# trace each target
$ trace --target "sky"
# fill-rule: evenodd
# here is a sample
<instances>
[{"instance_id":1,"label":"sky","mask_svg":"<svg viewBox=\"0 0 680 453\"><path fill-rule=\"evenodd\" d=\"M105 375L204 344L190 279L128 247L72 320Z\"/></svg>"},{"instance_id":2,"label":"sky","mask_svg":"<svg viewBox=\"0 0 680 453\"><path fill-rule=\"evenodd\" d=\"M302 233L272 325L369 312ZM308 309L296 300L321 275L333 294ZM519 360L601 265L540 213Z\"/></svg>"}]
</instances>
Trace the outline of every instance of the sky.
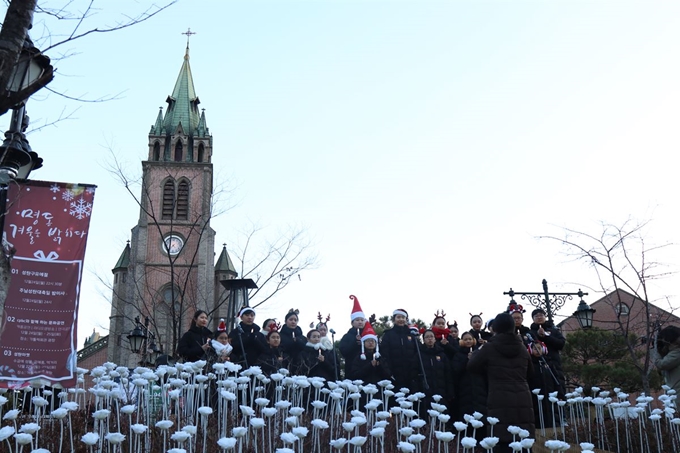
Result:
<instances>
[{"instance_id":1,"label":"sky","mask_svg":"<svg viewBox=\"0 0 680 453\"><path fill-rule=\"evenodd\" d=\"M466 327L471 312L490 317L505 309L509 300L503 291L541 291L541 279L547 279L551 291L590 291L587 302L597 301L598 277L588 265L569 258L563 245L537 236L564 236L564 227L599 235L602 222L621 225L627 220L650 222L645 231L647 245L679 243L677 183L680 59L680 6L677 2L577 1L203 1L181 0L150 20L114 33L96 33L50 51L47 55L72 54L54 63L58 73L50 88L75 98L116 97L108 102L78 103L44 91L34 96L26 106L34 127L74 111L69 119L29 134L30 144L46 162L30 178L97 184L80 301L79 344L92 329L107 333L111 294L101 280L107 280L140 214L135 202L107 169L114 153L131 174L139 175L148 151L148 132L177 78L187 42L183 32L191 27L190 55L194 84L214 140L213 160L216 184L232 188L224 206L235 206L212 220L218 253L223 242L235 247L250 223L262 225L271 239L292 226L305 228L319 262L257 312L259 321L299 308L302 326L314 320L318 311L331 314L331 326L341 333L349 327L350 293L358 296L365 312L385 315L400 307L429 322L438 309ZM114 23L145 8L149 1L120 1L102 8L82 25L86 29ZM649 283L652 300L667 298L677 308L678 275ZM38 13L32 35L43 49L46 23L53 34L65 33L73 22L52 23ZM658 250L656 258L674 272L680 262L677 247ZM571 314L579 301L573 299L557 316ZM7 127L9 114L0 123Z\"/></svg>"}]
</instances>

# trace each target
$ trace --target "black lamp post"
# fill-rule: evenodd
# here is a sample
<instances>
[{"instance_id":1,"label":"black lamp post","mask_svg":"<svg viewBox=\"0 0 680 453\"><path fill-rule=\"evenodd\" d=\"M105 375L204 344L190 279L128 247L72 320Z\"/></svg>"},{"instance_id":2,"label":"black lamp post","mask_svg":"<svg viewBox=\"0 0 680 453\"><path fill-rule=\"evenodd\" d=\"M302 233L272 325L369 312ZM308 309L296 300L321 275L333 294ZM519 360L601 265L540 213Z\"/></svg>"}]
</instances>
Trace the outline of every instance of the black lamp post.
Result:
<instances>
[{"instance_id":1,"label":"black lamp post","mask_svg":"<svg viewBox=\"0 0 680 453\"><path fill-rule=\"evenodd\" d=\"M154 363L162 351L155 343L155 336L149 328L150 320L147 316L142 324L139 317L135 317L136 326L127 337L129 341L132 352L139 354L143 357L140 363L145 366L149 363Z\"/></svg>"},{"instance_id":2,"label":"black lamp post","mask_svg":"<svg viewBox=\"0 0 680 453\"><path fill-rule=\"evenodd\" d=\"M545 310L548 322L553 323L553 314L559 310L565 304L567 300L571 300L573 296L578 296L583 304L585 304L582 299L584 295L589 295L580 290L575 293L552 293L548 291L547 281L544 279L542 280L543 292L516 292L511 289L503 294L510 296L512 303L515 295L520 295L521 299L525 300L532 306ZM592 324L592 313L591 315L591 326Z\"/></svg>"},{"instance_id":3,"label":"black lamp post","mask_svg":"<svg viewBox=\"0 0 680 453\"><path fill-rule=\"evenodd\" d=\"M230 331L235 328L237 315L241 308L248 306L249 297L248 290L257 288L256 283L251 279L227 279L219 281L229 292L228 301L228 305L226 321L227 330Z\"/></svg>"},{"instance_id":4,"label":"black lamp post","mask_svg":"<svg viewBox=\"0 0 680 453\"><path fill-rule=\"evenodd\" d=\"M579 324L582 329L588 329L592 327L593 320L593 316L596 310L591 308L586 302L581 299L576 311L572 315L577 318Z\"/></svg>"}]
</instances>

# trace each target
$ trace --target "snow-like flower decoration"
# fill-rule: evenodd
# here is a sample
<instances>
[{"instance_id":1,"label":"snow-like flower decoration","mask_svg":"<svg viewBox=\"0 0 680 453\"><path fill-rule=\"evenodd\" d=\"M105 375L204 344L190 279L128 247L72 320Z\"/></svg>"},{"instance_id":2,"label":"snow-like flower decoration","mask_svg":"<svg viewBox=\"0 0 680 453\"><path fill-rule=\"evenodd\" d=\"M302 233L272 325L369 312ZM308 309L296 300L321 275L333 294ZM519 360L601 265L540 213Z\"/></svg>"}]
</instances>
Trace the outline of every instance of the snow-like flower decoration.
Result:
<instances>
[{"instance_id":1,"label":"snow-like flower decoration","mask_svg":"<svg viewBox=\"0 0 680 453\"><path fill-rule=\"evenodd\" d=\"M479 429L479 428L483 427L484 424L480 420L474 419L470 421L470 425L475 429Z\"/></svg>"},{"instance_id":2,"label":"snow-like flower decoration","mask_svg":"<svg viewBox=\"0 0 680 453\"><path fill-rule=\"evenodd\" d=\"M416 446L415 445L408 442L400 441L397 445L397 447L401 452L406 453L411 453L415 451L416 450Z\"/></svg>"},{"instance_id":3,"label":"snow-like flower decoration","mask_svg":"<svg viewBox=\"0 0 680 453\"><path fill-rule=\"evenodd\" d=\"M467 449L471 449L477 446L477 439L470 437L464 437L460 439L460 441L462 446Z\"/></svg>"},{"instance_id":4,"label":"snow-like flower decoration","mask_svg":"<svg viewBox=\"0 0 680 453\"><path fill-rule=\"evenodd\" d=\"M234 427L232 430L232 435L237 438L243 437L247 434L248 430L246 427Z\"/></svg>"},{"instance_id":5,"label":"snow-like flower decoration","mask_svg":"<svg viewBox=\"0 0 680 453\"><path fill-rule=\"evenodd\" d=\"M213 413L213 409L211 407L207 406L201 406L203 407L199 407L198 410L199 414L206 416L210 415Z\"/></svg>"},{"instance_id":6,"label":"snow-like flower decoration","mask_svg":"<svg viewBox=\"0 0 680 453\"><path fill-rule=\"evenodd\" d=\"M315 419L311 421L312 426L317 429L325 429L329 428L329 424L325 420L319 419Z\"/></svg>"},{"instance_id":7,"label":"snow-like flower decoration","mask_svg":"<svg viewBox=\"0 0 680 453\"><path fill-rule=\"evenodd\" d=\"M139 435L142 434L143 434L148 430L148 426L141 424L134 424L130 426L130 427L134 433Z\"/></svg>"},{"instance_id":8,"label":"snow-like flower decoration","mask_svg":"<svg viewBox=\"0 0 680 453\"><path fill-rule=\"evenodd\" d=\"M12 426L7 426L0 428L0 442L1 442L7 439L15 433L15 428Z\"/></svg>"},{"instance_id":9,"label":"snow-like flower decoration","mask_svg":"<svg viewBox=\"0 0 680 453\"><path fill-rule=\"evenodd\" d=\"M265 425L265 420L262 418L258 418L254 417L250 419L249 423L253 428L254 429L259 429L264 427Z\"/></svg>"},{"instance_id":10,"label":"snow-like flower decoration","mask_svg":"<svg viewBox=\"0 0 680 453\"><path fill-rule=\"evenodd\" d=\"M466 430L468 426L467 424L459 421L455 422L454 423L454 428L459 432Z\"/></svg>"},{"instance_id":11,"label":"snow-like flower decoration","mask_svg":"<svg viewBox=\"0 0 680 453\"><path fill-rule=\"evenodd\" d=\"M122 443L125 439L126 436L119 432L109 432L104 437L110 444L114 444L114 445Z\"/></svg>"},{"instance_id":12,"label":"snow-like flower decoration","mask_svg":"<svg viewBox=\"0 0 680 453\"><path fill-rule=\"evenodd\" d=\"M510 443L509 446L512 450L514 452L520 452L522 449L521 443L516 441Z\"/></svg>"},{"instance_id":13,"label":"snow-like flower decoration","mask_svg":"<svg viewBox=\"0 0 680 453\"><path fill-rule=\"evenodd\" d=\"M340 450L344 448L344 447L347 443L347 439L343 438L338 438L340 439L331 440L330 443L331 447L337 450Z\"/></svg>"},{"instance_id":14,"label":"snow-like flower decoration","mask_svg":"<svg viewBox=\"0 0 680 453\"><path fill-rule=\"evenodd\" d=\"M448 423L451 417L447 414L439 414L436 416L439 421L443 423Z\"/></svg>"},{"instance_id":15,"label":"snow-like flower decoration","mask_svg":"<svg viewBox=\"0 0 680 453\"><path fill-rule=\"evenodd\" d=\"M222 449L225 450L229 450L234 449L237 443L237 439L232 437L231 438L223 437L217 441L218 446Z\"/></svg>"},{"instance_id":16,"label":"snow-like flower decoration","mask_svg":"<svg viewBox=\"0 0 680 453\"><path fill-rule=\"evenodd\" d=\"M445 442L450 442L455 439L455 434L447 431L435 431L435 438L440 441Z\"/></svg>"},{"instance_id":17,"label":"snow-like flower decoration","mask_svg":"<svg viewBox=\"0 0 680 453\"><path fill-rule=\"evenodd\" d=\"M356 447L364 445L367 439L367 437L363 436L353 436L349 441L350 444Z\"/></svg>"},{"instance_id":18,"label":"snow-like flower decoration","mask_svg":"<svg viewBox=\"0 0 680 453\"><path fill-rule=\"evenodd\" d=\"M169 450L168 449L168 453L187 453L185 449L179 448L173 448Z\"/></svg>"},{"instance_id":19,"label":"snow-like flower decoration","mask_svg":"<svg viewBox=\"0 0 680 453\"><path fill-rule=\"evenodd\" d=\"M91 446L97 444L99 440L99 434L92 432L88 432L81 437L81 441L87 445Z\"/></svg>"},{"instance_id":20,"label":"snow-like flower decoration","mask_svg":"<svg viewBox=\"0 0 680 453\"><path fill-rule=\"evenodd\" d=\"M530 451L533 446L535 442L535 439L527 438L525 438L520 441L522 448Z\"/></svg>"},{"instance_id":21,"label":"snow-like flower decoration","mask_svg":"<svg viewBox=\"0 0 680 453\"><path fill-rule=\"evenodd\" d=\"M74 411L78 410L79 405L75 402L71 401L67 401L63 403L62 403L60 407L61 407L68 410L69 411Z\"/></svg>"},{"instance_id":22,"label":"snow-like flower decoration","mask_svg":"<svg viewBox=\"0 0 680 453\"><path fill-rule=\"evenodd\" d=\"M36 396L32 398L32 401L35 406L42 407L46 406L48 404L48 400L40 396Z\"/></svg>"},{"instance_id":23,"label":"snow-like flower decoration","mask_svg":"<svg viewBox=\"0 0 680 453\"><path fill-rule=\"evenodd\" d=\"M98 420L103 420L109 417L111 411L107 409L101 409L99 410L98 410L93 413L93 417Z\"/></svg>"},{"instance_id":24,"label":"snow-like flower decoration","mask_svg":"<svg viewBox=\"0 0 680 453\"><path fill-rule=\"evenodd\" d=\"M418 444L422 442L422 441L427 437L422 434L418 433L416 433L409 436L408 435L407 441L414 444Z\"/></svg>"},{"instance_id":25,"label":"snow-like flower decoration","mask_svg":"<svg viewBox=\"0 0 680 453\"><path fill-rule=\"evenodd\" d=\"M409 422L409 426L416 429L419 429L426 425L427 422L425 420L419 419L414 419Z\"/></svg>"},{"instance_id":26,"label":"snow-like flower decoration","mask_svg":"<svg viewBox=\"0 0 680 453\"><path fill-rule=\"evenodd\" d=\"M529 431L524 429L520 429L519 433L518 431L518 436L520 439L524 439L528 437L530 434L530 432Z\"/></svg>"},{"instance_id":27,"label":"snow-like flower decoration","mask_svg":"<svg viewBox=\"0 0 680 453\"><path fill-rule=\"evenodd\" d=\"M389 418L390 416L390 412L388 411L380 411L376 413L376 417L380 420L385 420Z\"/></svg>"},{"instance_id":28,"label":"snow-like flower decoration","mask_svg":"<svg viewBox=\"0 0 680 453\"><path fill-rule=\"evenodd\" d=\"M474 417L473 416L469 414L465 414L463 418L464 418L465 422L469 423L470 421L474 419Z\"/></svg>"},{"instance_id":29,"label":"snow-like flower decoration","mask_svg":"<svg viewBox=\"0 0 680 453\"><path fill-rule=\"evenodd\" d=\"M296 416L296 417L301 415L304 413L305 409L301 407L292 407L289 409L289 413L294 416Z\"/></svg>"},{"instance_id":30,"label":"snow-like flower decoration","mask_svg":"<svg viewBox=\"0 0 680 453\"><path fill-rule=\"evenodd\" d=\"M293 444L300 438L291 432L284 432L280 434L280 438L284 443L285 444Z\"/></svg>"},{"instance_id":31,"label":"snow-like flower decoration","mask_svg":"<svg viewBox=\"0 0 680 453\"><path fill-rule=\"evenodd\" d=\"M27 433L18 433L14 434L15 441L20 445L24 445L28 444L32 442L33 437L31 434Z\"/></svg>"},{"instance_id":32,"label":"snow-like flower decoration","mask_svg":"<svg viewBox=\"0 0 680 453\"><path fill-rule=\"evenodd\" d=\"M68 410L62 407L61 407L52 411L50 414L51 417L57 419L62 419L68 415Z\"/></svg>"},{"instance_id":33,"label":"snow-like flower decoration","mask_svg":"<svg viewBox=\"0 0 680 453\"><path fill-rule=\"evenodd\" d=\"M383 438L385 433L385 428L383 427L375 427L369 431L369 434L373 437L379 438Z\"/></svg>"},{"instance_id":34,"label":"snow-like flower decoration","mask_svg":"<svg viewBox=\"0 0 680 453\"><path fill-rule=\"evenodd\" d=\"M278 409L274 408L267 407L262 409L262 414L267 417L271 417L275 415Z\"/></svg>"},{"instance_id":35,"label":"snow-like flower decoration","mask_svg":"<svg viewBox=\"0 0 680 453\"><path fill-rule=\"evenodd\" d=\"M486 450L493 450L493 448L497 445L499 441L499 437L487 437L481 440L480 442L480 446Z\"/></svg>"},{"instance_id":36,"label":"snow-like flower decoration","mask_svg":"<svg viewBox=\"0 0 680 453\"><path fill-rule=\"evenodd\" d=\"M156 422L155 427L162 430L167 430L173 426L173 421L169 420L163 420Z\"/></svg>"},{"instance_id":37,"label":"snow-like flower decoration","mask_svg":"<svg viewBox=\"0 0 680 453\"><path fill-rule=\"evenodd\" d=\"M19 432L27 433L29 434L33 434L37 432L40 428L40 426L36 423L25 423L27 424L23 424L19 429Z\"/></svg>"}]
</instances>

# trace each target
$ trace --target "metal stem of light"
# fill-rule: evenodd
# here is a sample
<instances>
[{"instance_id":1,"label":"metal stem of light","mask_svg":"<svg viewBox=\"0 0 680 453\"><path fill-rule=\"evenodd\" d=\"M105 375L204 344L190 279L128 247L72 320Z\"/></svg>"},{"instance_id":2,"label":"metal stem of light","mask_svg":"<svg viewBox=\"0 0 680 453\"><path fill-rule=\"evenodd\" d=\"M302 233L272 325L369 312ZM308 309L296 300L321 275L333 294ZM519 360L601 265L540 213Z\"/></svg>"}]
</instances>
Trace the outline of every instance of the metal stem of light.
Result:
<instances>
[{"instance_id":1,"label":"metal stem of light","mask_svg":"<svg viewBox=\"0 0 680 453\"><path fill-rule=\"evenodd\" d=\"M521 299L525 300L532 306L545 310L547 319L549 323L553 324L553 316L558 310L562 308L567 301L572 299L572 296L577 296L582 300L583 296L589 294L583 292L579 289L577 293L552 293L548 291L547 281L544 279L542 280L543 292L515 292L512 288L507 292L502 293L510 296L512 302L514 302L514 296L519 295Z\"/></svg>"}]
</instances>

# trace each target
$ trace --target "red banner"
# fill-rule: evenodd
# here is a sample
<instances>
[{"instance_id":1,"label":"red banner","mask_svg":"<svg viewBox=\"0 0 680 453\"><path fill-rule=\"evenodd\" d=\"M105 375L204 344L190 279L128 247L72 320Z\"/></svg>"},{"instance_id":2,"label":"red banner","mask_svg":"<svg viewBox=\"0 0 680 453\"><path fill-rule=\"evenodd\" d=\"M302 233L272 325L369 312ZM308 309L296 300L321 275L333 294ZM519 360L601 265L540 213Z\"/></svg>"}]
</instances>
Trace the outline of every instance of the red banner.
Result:
<instances>
[{"instance_id":1,"label":"red banner","mask_svg":"<svg viewBox=\"0 0 680 453\"><path fill-rule=\"evenodd\" d=\"M6 247L15 251L11 261L11 281L0 326L0 387L22 387L30 381L42 380L45 384L71 387L76 385L77 318L79 295L87 237L95 190L95 186L38 181L31 180L17 184L12 182L7 197L7 211L4 224L3 241Z\"/></svg>"}]
</instances>

